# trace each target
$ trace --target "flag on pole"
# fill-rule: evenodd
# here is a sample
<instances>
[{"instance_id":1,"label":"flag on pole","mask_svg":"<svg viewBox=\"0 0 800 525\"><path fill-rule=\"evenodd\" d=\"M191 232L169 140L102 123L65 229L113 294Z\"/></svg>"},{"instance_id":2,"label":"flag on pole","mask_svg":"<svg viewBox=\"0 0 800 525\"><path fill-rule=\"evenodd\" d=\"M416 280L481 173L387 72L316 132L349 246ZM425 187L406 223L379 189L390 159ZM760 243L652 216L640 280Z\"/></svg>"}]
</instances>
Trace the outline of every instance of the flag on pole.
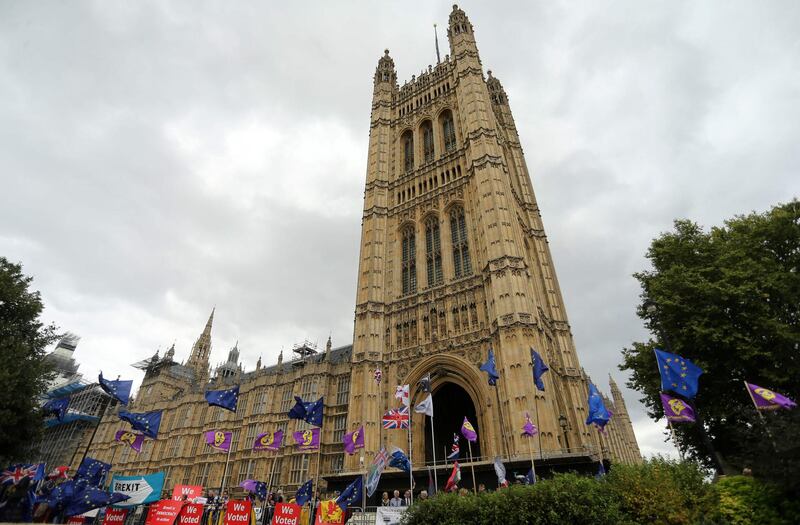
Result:
<instances>
[{"instance_id":1,"label":"flag on pole","mask_svg":"<svg viewBox=\"0 0 800 525\"><path fill-rule=\"evenodd\" d=\"M61 479L68 479L69 466L57 466L47 475L46 479L50 480Z\"/></svg>"},{"instance_id":2,"label":"flag on pole","mask_svg":"<svg viewBox=\"0 0 800 525\"><path fill-rule=\"evenodd\" d=\"M409 458L405 454L403 450L395 446L390 456L388 465L399 469L407 473L411 473L411 464Z\"/></svg>"},{"instance_id":3,"label":"flag on pole","mask_svg":"<svg viewBox=\"0 0 800 525\"><path fill-rule=\"evenodd\" d=\"M362 499L363 483L363 478L359 475L354 481L345 488L336 500L336 504L344 511L351 505L360 503Z\"/></svg>"},{"instance_id":4,"label":"flag on pole","mask_svg":"<svg viewBox=\"0 0 800 525\"><path fill-rule=\"evenodd\" d=\"M296 491L295 500L298 505L303 506L306 502L310 500L312 496L313 483L313 479L310 479L306 482Z\"/></svg>"},{"instance_id":5,"label":"flag on pole","mask_svg":"<svg viewBox=\"0 0 800 525\"><path fill-rule=\"evenodd\" d=\"M477 442L477 434L474 428L465 415L464 420L461 429L461 433L468 441L473 442Z\"/></svg>"},{"instance_id":6,"label":"flag on pole","mask_svg":"<svg viewBox=\"0 0 800 525\"><path fill-rule=\"evenodd\" d=\"M376 455L367 473L366 479L367 487L367 493L368 497L371 497L377 489L381 475L388 463L388 453L383 446Z\"/></svg>"},{"instance_id":7,"label":"flag on pole","mask_svg":"<svg viewBox=\"0 0 800 525\"><path fill-rule=\"evenodd\" d=\"M161 421L162 410L142 413L133 413L126 411L120 411L118 417L122 420L130 423L134 430L138 430L151 439L156 439L157 437Z\"/></svg>"},{"instance_id":8,"label":"flag on pole","mask_svg":"<svg viewBox=\"0 0 800 525\"><path fill-rule=\"evenodd\" d=\"M236 412L239 393L239 384L229 389L215 390L205 392L205 398L210 406L217 406L230 411Z\"/></svg>"},{"instance_id":9,"label":"flag on pole","mask_svg":"<svg viewBox=\"0 0 800 525\"><path fill-rule=\"evenodd\" d=\"M506 479L506 470L504 466L500 457L496 456L494 460L494 467L498 480L498 487L507 487L510 485Z\"/></svg>"},{"instance_id":10,"label":"flag on pole","mask_svg":"<svg viewBox=\"0 0 800 525\"><path fill-rule=\"evenodd\" d=\"M545 391L542 375L550 369L547 366L543 361L540 355L531 347L530 349L532 366L533 380L538 390Z\"/></svg>"},{"instance_id":11,"label":"flag on pole","mask_svg":"<svg viewBox=\"0 0 800 525\"><path fill-rule=\"evenodd\" d=\"M294 432L293 437L296 443L298 450L303 451L317 450L320 445L320 439L321 435L320 428L313 428Z\"/></svg>"},{"instance_id":12,"label":"flag on pole","mask_svg":"<svg viewBox=\"0 0 800 525\"><path fill-rule=\"evenodd\" d=\"M132 380L105 380L101 371L98 378L99 386L110 396L116 399L123 405L128 405L133 382Z\"/></svg>"},{"instance_id":13,"label":"flag on pole","mask_svg":"<svg viewBox=\"0 0 800 525\"><path fill-rule=\"evenodd\" d=\"M410 418L409 410L407 406L404 406L397 409L391 409L385 413L382 419L383 427L385 429L408 429L410 424L409 422Z\"/></svg>"},{"instance_id":14,"label":"flag on pole","mask_svg":"<svg viewBox=\"0 0 800 525\"><path fill-rule=\"evenodd\" d=\"M211 430L204 433L207 445L220 450L229 451L230 449L232 438L232 432L226 432L219 430Z\"/></svg>"},{"instance_id":15,"label":"flag on pole","mask_svg":"<svg viewBox=\"0 0 800 525\"><path fill-rule=\"evenodd\" d=\"M461 476L460 467L457 461L454 464L451 474L449 477L445 486L445 492L452 492L458 489L458 484L461 480Z\"/></svg>"},{"instance_id":16,"label":"flag on pole","mask_svg":"<svg viewBox=\"0 0 800 525\"><path fill-rule=\"evenodd\" d=\"M451 453L447 457L448 460L458 460L460 452L460 448L459 444L460 438L458 434L454 432L453 437L453 443L451 447Z\"/></svg>"},{"instance_id":17,"label":"flag on pole","mask_svg":"<svg viewBox=\"0 0 800 525\"><path fill-rule=\"evenodd\" d=\"M316 402L304 402L300 397L295 396L296 403L289 411L287 416L291 419L298 419L303 420L312 425L322 427L324 406L323 397L320 397Z\"/></svg>"},{"instance_id":18,"label":"flag on pole","mask_svg":"<svg viewBox=\"0 0 800 525\"><path fill-rule=\"evenodd\" d=\"M342 439L345 452L349 455L353 455L357 449L363 449L365 446L363 424L360 428L344 435Z\"/></svg>"},{"instance_id":19,"label":"flag on pole","mask_svg":"<svg viewBox=\"0 0 800 525\"><path fill-rule=\"evenodd\" d=\"M669 353L655 348L655 353L659 370L661 377L661 390L666 391L671 391L689 399L693 399L697 393L700 374L703 374L703 370L689 360L675 354Z\"/></svg>"},{"instance_id":20,"label":"flag on pole","mask_svg":"<svg viewBox=\"0 0 800 525\"><path fill-rule=\"evenodd\" d=\"M429 393L431 392L431 381L430 372L420 379L419 383L418 383L422 392Z\"/></svg>"},{"instance_id":21,"label":"flag on pole","mask_svg":"<svg viewBox=\"0 0 800 525\"><path fill-rule=\"evenodd\" d=\"M600 461L597 473L596 472L595 478L598 479L602 478L606 473L603 462L601 461Z\"/></svg>"},{"instance_id":22,"label":"flag on pole","mask_svg":"<svg viewBox=\"0 0 800 525\"><path fill-rule=\"evenodd\" d=\"M602 431L607 423L610 421L611 415L604 405L601 395L593 383L589 383L588 412L587 418L585 422L586 425L594 424Z\"/></svg>"},{"instance_id":23,"label":"flag on pole","mask_svg":"<svg viewBox=\"0 0 800 525\"><path fill-rule=\"evenodd\" d=\"M110 470L112 465L95 459L87 455L82 461L77 470L74 479L84 479L91 485L100 485Z\"/></svg>"},{"instance_id":24,"label":"flag on pole","mask_svg":"<svg viewBox=\"0 0 800 525\"><path fill-rule=\"evenodd\" d=\"M432 396L430 393L425 399L414 407L414 411L418 413L422 413L432 418L434 414L433 409L433 403Z\"/></svg>"},{"instance_id":25,"label":"flag on pole","mask_svg":"<svg viewBox=\"0 0 800 525\"><path fill-rule=\"evenodd\" d=\"M482 364L479 368L482 371L487 373L488 377L488 384L491 386L495 386L497 381L500 377L498 373L497 374L495 359L493 350L490 346L488 353L488 357L486 362Z\"/></svg>"},{"instance_id":26,"label":"flag on pole","mask_svg":"<svg viewBox=\"0 0 800 525\"><path fill-rule=\"evenodd\" d=\"M401 401L406 407L410 407L410 396L409 398L410 385L397 385L395 395L394 397L400 399Z\"/></svg>"},{"instance_id":27,"label":"flag on pole","mask_svg":"<svg viewBox=\"0 0 800 525\"><path fill-rule=\"evenodd\" d=\"M145 435L136 433L126 430L118 430L115 435L115 441L127 444L132 449L139 453L145 440Z\"/></svg>"},{"instance_id":28,"label":"flag on pole","mask_svg":"<svg viewBox=\"0 0 800 525\"><path fill-rule=\"evenodd\" d=\"M382 371L378 368L376 368L374 372L374 379L376 383L376 384L380 385L380 384L382 380Z\"/></svg>"},{"instance_id":29,"label":"flag on pole","mask_svg":"<svg viewBox=\"0 0 800 525\"><path fill-rule=\"evenodd\" d=\"M268 487L267 489L267 483L259 481L250 479L245 479L239 486L248 492L256 494L257 497L263 501L266 501Z\"/></svg>"},{"instance_id":30,"label":"flag on pole","mask_svg":"<svg viewBox=\"0 0 800 525\"><path fill-rule=\"evenodd\" d=\"M279 450L282 445L284 434L283 430L279 430L274 432L266 432L258 435L255 439L253 446L253 450L264 450L275 451Z\"/></svg>"},{"instance_id":31,"label":"flag on pole","mask_svg":"<svg viewBox=\"0 0 800 525\"><path fill-rule=\"evenodd\" d=\"M437 491L437 487L433 477L431 468L427 468L429 481L428 486L428 493L429 497L431 497L436 494Z\"/></svg>"},{"instance_id":32,"label":"flag on pole","mask_svg":"<svg viewBox=\"0 0 800 525\"><path fill-rule=\"evenodd\" d=\"M40 464L27 465L25 464L16 464L8 467L0 473L0 484L11 484L15 485L26 478L30 478L33 480L37 476Z\"/></svg>"},{"instance_id":33,"label":"flag on pole","mask_svg":"<svg viewBox=\"0 0 800 525\"><path fill-rule=\"evenodd\" d=\"M62 421L67 411L70 401L70 397L61 397L63 398L53 399L47 402L43 407L46 414L51 414L55 415L58 420Z\"/></svg>"},{"instance_id":34,"label":"flag on pole","mask_svg":"<svg viewBox=\"0 0 800 525\"><path fill-rule=\"evenodd\" d=\"M524 425L522 434L523 436L532 437L538 433L538 428L533 424L531 420L528 412L526 412L525 417L526 417L526 421Z\"/></svg>"},{"instance_id":35,"label":"flag on pole","mask_svg":"<svg viewBox=\"0 0 800 525\"><path fill-rule=\"evenodd\" d=\"M771 390L752 384L745 382L746 387L749 392L757 410L776 410L781 408L788 409L792 409L798 405L789 398Z\"/></svg>"},{"instance_id":36,"label":"flag on pole","mask_svg":"<svg viewBox=\"0 0 800 525\"><path fill-rule=\"evenodd\" d=\"M693 408L681 399L664 393L660 393L660 397L664 413L668 421L672 423L687 422L695 422L695 414Z\"/></svg>"}]
</instances>

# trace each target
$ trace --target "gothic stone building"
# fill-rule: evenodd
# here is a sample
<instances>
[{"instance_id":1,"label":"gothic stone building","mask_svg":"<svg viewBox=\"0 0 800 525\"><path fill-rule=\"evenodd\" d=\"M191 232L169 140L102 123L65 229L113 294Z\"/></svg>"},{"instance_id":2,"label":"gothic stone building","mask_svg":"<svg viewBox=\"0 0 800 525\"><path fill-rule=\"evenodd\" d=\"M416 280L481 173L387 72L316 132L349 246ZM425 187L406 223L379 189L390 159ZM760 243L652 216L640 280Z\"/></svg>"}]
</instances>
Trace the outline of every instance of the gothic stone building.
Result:
<instances>
[{"instance_id":1,"label":"gothic stone building","mask_svg":"<svg viewBox=\"0 0 800 525\"><path fill-rule=\"evenodd\" d=\"M577 468L602 458L612 462L638 462L641 458L622 395L612 380L612 400L606 400L615 417L604 436L586 425L588 378L579 364L539 210L506 92L498 79L483 70L471 21L454 5L447 30L451 54L400 86L388 49L379 60L374 79L353 345L318 352L307 346L298 346L296 359L245 373L238 364L238 349L234 348L209 384L210 319L185 365L174 362L172 349L162 360L156 356L143 365L146 375L133 407L138 411L165 409L160 437L138 457L126 450L117 454L111 440L120 423L111 417L104 418L94 450L101 459L115 458L117 469L130 473L165 469L169 483L196 482L212 487L220 485L225 455L203 445L201 433L214 427L234 430L230 487L247 478L267 479L274 455L250 450L258 432L282 428L291 432L304 424L286 418L294 396L326 399L320 469L329 487L340 487L364 469L381 445L408 448L407 432L381 429L381 414L395 406L394 385L410 383L412 403L423 399L417 381L431 373L435 415L432 433L429 418L414 414L410 455L424 485L428 475L421 465L432 464L435 440L438 465L465 415L473 422L479 437L472 451L479 472L491 472L491 460L498 455L523 472L530 460L529 443L520 436L526 413L530 413L541 433L531 444L538 469ZM298 453L288 444L278 456L273 483L290 490L316 473L317 456ZM202 390L241 383L240 408L236 414L205 406ZM344 455L341 435L364 425L366 440L364 454ZM545 392L535 390L529 348L537 349L551 369L544 376ZM501 380L492 388L478 368L493 347ZM383 370L383 383L374 382L375 368Z\"/></svg>"}]
</instances>

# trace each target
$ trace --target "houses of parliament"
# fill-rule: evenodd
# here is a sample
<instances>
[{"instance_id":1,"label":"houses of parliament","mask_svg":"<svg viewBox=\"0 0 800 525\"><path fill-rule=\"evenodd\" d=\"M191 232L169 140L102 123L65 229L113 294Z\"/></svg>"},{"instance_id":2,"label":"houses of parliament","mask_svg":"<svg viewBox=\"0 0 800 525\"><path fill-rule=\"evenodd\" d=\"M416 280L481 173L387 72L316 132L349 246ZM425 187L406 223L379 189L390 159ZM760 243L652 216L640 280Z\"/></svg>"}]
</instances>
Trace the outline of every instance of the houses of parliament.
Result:
<instances>
[{"instance_id":1,"label":"houses of parliament","mask_svg":"<svg viewBox=\"0 0 800 525\"><path fill-rule=\"evenodd\" d=\"M440 490L449 471L444 458L465 415L479 434L470 459L462 452L461 462L473 463L479 476L494 476L492 461L500 455L509 471L527 472L533 456L538 472L587 467L602 459L609 463L638 463L641 457L623 397L612 379L606 405L614 415L604 434L585 424L589 378L580 366L542 220L506 91L491 71L484 72L472 24L463 10L453 5L447 31L450 53L400 86L389 49L381 54L374 73L353 341L336 348L329 339L324 350L303 343L271 365L244 371L235 346L224 363L210 369L214 311L184 361L179 361L174 347L138 364L146 373L129 411L164 410L158 440L147 440L141 454L114 440L116 430L128 427L116 417L116 408L105 411L88 455L113 464L115 474L140 474L164 470L167 490L174 484L199 484L212 489L221 485L226 454L205 445L203 432L214 428L234 432L226 485L233 490L243 479L271 480L270 486L291 491L316 474L318 455L295 451L290 434L306 424L286 416L297 395L306 400L326 399L319 466L322 491L339 489L365 470L381 446L409 448L405 430L383 430L380 420L385 411L400 404L394 397L394 385L411 384L412 405L423 399L418 381L430 373L435 417L412 413L410 456L419 487L426 485L435 454ZM203 391L240 384L238 410L234 413L206 405ZM257 434L280 429L289 432L279 453L252 450ZM343 450L342 435L364 425L366 448L349 457ZM543 391L537 390L532 379L531 348L536 349L549 367ZM500 380L492 387L478 367L486 360L489 348L493 348ZM520 433L528 413L541 432L529 442ZM388 468L379 489L403 483L400 470ZM375 370L382 370L382 382L375 382ZM464 474L462 484L470 488L472 480Z\"/></svg>"}]
</instances>

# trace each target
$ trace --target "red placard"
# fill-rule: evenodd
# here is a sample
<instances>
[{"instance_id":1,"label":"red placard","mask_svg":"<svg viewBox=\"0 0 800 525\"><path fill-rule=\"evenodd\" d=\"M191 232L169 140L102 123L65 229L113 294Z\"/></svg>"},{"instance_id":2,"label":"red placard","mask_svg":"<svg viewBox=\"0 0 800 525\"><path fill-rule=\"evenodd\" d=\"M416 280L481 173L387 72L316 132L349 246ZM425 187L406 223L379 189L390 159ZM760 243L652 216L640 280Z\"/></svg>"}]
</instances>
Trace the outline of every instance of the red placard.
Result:
<instances>
[{"instance_id":1,"label":"red placard","mask_svg":"<svg viewBox=\"0 0 800 525\"><path fill-rule=\"evenodd\" d=\"M81 525L85 522L85 518L81 516L70 516L67 521L67 525Z\"/></svg>"},{"instance_id":2,"label":"red placard","mask_svg":"<svg viewBox=\"0 0 800 525\"><path fill-rule=\"evenodd\" d=\"M160 500L150 506L145 524L146 525L172 525L179 513L183 503L171 500Z\"/></svg>"},{"instance_id":3,"label":"red placard","mask_svg":"<svg viewBox=\"0 0 800 525\"><path fill-rule=\"evenodd\" d=\"M103 525L122 525L127 515L128 509L117 509L108 507L104 518Z\"/></svg>"},{"instance_id":4,"label":"red placard","mask_svg":"<svg viewBox=\"0 0 800 525\"><path fill-rule=\"evenodd\" d=\"M251 502L247 500L231 500L227 503L224 521L224 525L237 525L248 524L250 519Z\"/></svg>"},{"instance_id":5,"label":"red placard","mask_svg":"<svg viewBox=\"0 0 800 525\"><path fill-rule=\"evenodd\" d=\"M203 487L199 485L175 485L173 489L172 496L173 501L182 501L184 496L186 496L188 501L193 501L197 497L201 497L202 493Z\"/></svg>"},{"instance_id":6,"label":"red placard","mask_svg":"<svg viewBox=\"0 0 800 525\"><path fill-rule=\"evenodd\" d=\"M179 525L199 525L203 514L203 505L201 504L188 503L183 505L178 518Z\"/></svg>"},{"instance_id":7,"label":"red placard","mask_svg":"<svg viewBox=\"0 0 800 525\"><path fill-rule=\"evenodd\" d=\"M299 505L291 503L279 503L275 505L275 510L272 521L272 525L300 525L301 508Z\"/></svg>"},{"instance_id":8,"label":"red placard","mask_svg":"<svg viewBox=\"0 0 800 525\"><path fill-rule=\"evenodd\" d=\"M335 500L324 500L326 501L321 501L316 514L315 525L343 525L345 514L337 504Z\"/></svg>"}]
</instances>

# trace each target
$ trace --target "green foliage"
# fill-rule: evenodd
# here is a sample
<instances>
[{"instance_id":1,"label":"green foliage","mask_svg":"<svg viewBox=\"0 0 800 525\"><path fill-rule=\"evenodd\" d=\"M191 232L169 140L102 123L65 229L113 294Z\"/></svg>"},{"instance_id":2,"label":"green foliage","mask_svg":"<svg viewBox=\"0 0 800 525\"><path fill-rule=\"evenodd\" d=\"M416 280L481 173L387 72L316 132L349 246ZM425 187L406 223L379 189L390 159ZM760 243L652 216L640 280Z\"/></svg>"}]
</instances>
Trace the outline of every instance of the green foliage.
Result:
<instances>
[{"instance_id":1,"label":"green foliage","mask_svg":"<svg viewBox=\"0 0 800 525\"><path fill-rule=\"evenodd\" d=\"M736 217L706 232L697 224L684 220L676 221L674 230L653 240L648 253L653 269L635 274L642 287L642 303L637 312L657 340L638 342L623 350L623 364L620 368L631 372L630 387L641 392L649 414L655 420L664 419L658 395L660 383L652 348L661 347L689 358L704 369L696 404L715 449L729 462L729 473L741 472L742 467L751 467L755 475L796 486L800 473L795 469L785 469L786 461L774 461L775 457L798 455L796 440L778 439L778 455L773 449L742 382L746 380L777 391L796 399L800 396L800 362L797 351L800 339L800 204L794 201L763 213ZM712 462L698 425L675 425L680 447L691 457L710 467ZM769 415L769 425L785 430L787 437L799 435L800 429L793 414L783 411Z\"/></svg>"},{"instance_id":2,"label":"green foliage","mask_svg":"<svg viewBox=\"0 0 800 525\"><path fill-rule=\"evenodd\" d=\"M23 275L21 266L0 257L0 447L0 465L31 458L34 446L42 430L42 419L38 404L38 397L44 393L51 371L43 359L45 348L57 339L56 328L52 325L44 326L39 318L43 308L39 292L28 290L33 278Z\"/></svg>"},{"instance_id":3,"label":"green foliage","mask_svg":"<svg viewBox=\"0 0 800 525\"><path fill-rule=\"evenodd\" d=\"M441 494L427 501L415 503L404 516L404 523L411 525L445 524L460 525L495 523L507 525L591 524L714 525L741 525L755 523L770 525L787 525L798 522L798 503L785 497L773 486L751 477L738 476L721 478L718 483L710 483L706 472L696 463L672 461L656 457L640 465L615 465L607 476L599 480L570 474L560 474L551 479L541 480L534 486L516 486L481 495Z\"/></svg>"}]
</instances>

